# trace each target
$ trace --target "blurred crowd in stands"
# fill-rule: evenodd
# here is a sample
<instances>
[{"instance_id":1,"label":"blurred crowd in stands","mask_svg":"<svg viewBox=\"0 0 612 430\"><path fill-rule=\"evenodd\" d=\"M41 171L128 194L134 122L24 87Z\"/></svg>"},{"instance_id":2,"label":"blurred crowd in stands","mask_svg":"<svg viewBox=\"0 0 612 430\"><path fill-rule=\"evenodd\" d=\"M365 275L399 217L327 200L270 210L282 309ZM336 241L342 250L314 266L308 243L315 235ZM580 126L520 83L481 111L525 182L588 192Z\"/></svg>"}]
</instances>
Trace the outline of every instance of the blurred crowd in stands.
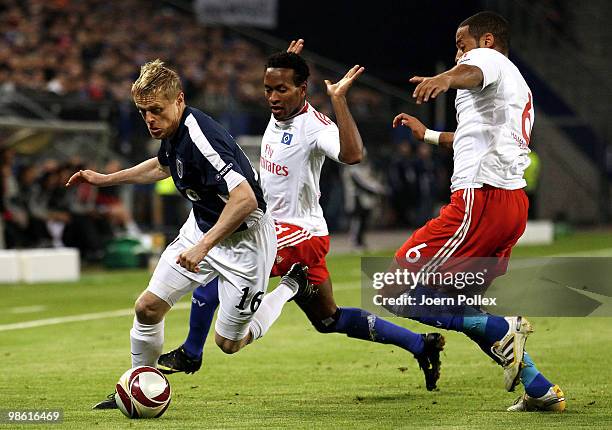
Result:
<instances>
[{"instance_id":1,"label":"blurred crowd in stands","mask_svg":"<svg viewBox=\"0 0 612 430\"><path fill-rule=\"evenodd\" d=\"M220 99L226 94L228 77L240 80L238 96L248 100L252 97L248 83L261 73L260 62L254 61L260 54L243 42L227 46L221 29L200 27L194 20L166 9L160 9L155 1L134 1L110 2L102 0L69 1L65 0L4 0L0 7L0 26L3 40L0 53L0 67L2 71L2 84L66 95L73 95L86 99L99 101L107 99L122 100L129 99L131 83L144 62L155 58L172 59L172 65L181 71L187 92L205 92Z\"/></svg>"},{"instance_id":2,"label":"blurred crowd in stands","mask_svg":"<svg viewBox=\"0 0 612 430\"><path fill-rule=\"evenodd\" d=\"M260 133L261 123L252 124L250 113L260 113L265 106L262 87L263 66L269 52L264 53L261 47L223 28L199 25L193 14L187 14L156 0L129 0L118 2L102 0L4 0L0 4L0 88L45 92L86 101L112 102L117 112L117 125L123 145L132 138L134 113L130 93L131 84L138 75L140 65L159 57L180 72L188 103L210 112L235 136ZM358 108L356 115L375 112L381 101L376 92L363 88L358 88L350 94ZM324 78L314 66L309 91L311 102L325 112L327 103L322 82Z\"/></svg>"},{"instance_id":3,"label":"blurred crowd in stands","mask_svg":"<svg viewBox=\"0 0 612 430\"><path fill-rule=\"evenodd\" d=\"M48 159L38 163L23 161L23 157L16 157L13 150L1 150L0 155L0 206L4 228L4 243L7 248L57 247L68 246L78 248L86 261L98 261L102 256L104 244L118 234L138 235L139 230L120 196L118 187L97 188L85 183L71 188L65 188L65 183L75 171L88 167L85 163L78 159L62 161ZM111 161L104 168L104 172L112 172L120 168L116 161Z\"/></svg>"},{"instance_id":4,"label":"blurred crowd in stands","mask_svg":"<svg viewBox=\"0 0 612 430\"><path fill-rule=\"evenodd\" d=\"M130 97L130 87L144 62L157 58L164 60L181 74L188 103L206 110L236 137L246 134L261 135L269 117L262 89L263 66L270 51L223 28L201 26L193 17L156 0L129 0L118 2L102 0L3 0L0 4L0 91L17 91L86 103L111 104L114 113L110 120L117 132L112 146L127 167L149 156L141 148L148 136ZM87 185L67 189L63 186L71 174L81 168L93 167L109 173L122 167L117 160L102 166L91 166L77 158L59 160L39 154L34 158L3 147L3 139L0 135L0 209L4 226L4 243L10 248L66 245L77 247L86 260L97 261L105 243L118 235L139 235L138 225L146 231L164 228L175 233L177 225L182 222L186 206L174 192L154 186L138 188L128 211L118 188L97 189ZM389 113L380 109L385 102L380 94L366 87L358 85L349 92L351 109L361 128L366 145L372 148L369 164L343 173L343 166L327 162L321 180L322 202L331 231L346 230L351 223L355 246L365 247L364 232L374 217L376 226L398 228L418 226L434 214L439 201L444 201L448 193L448 156L430 147L405 140L392 144ZM311 64L308 101L321 112L333 116L322 80L338 78ZM367 130L375 120L379 125L368 136ZM389 134L380 137L380 120ZM372 186L363 186L369 180Z\"/></svg>"}]
</instances>

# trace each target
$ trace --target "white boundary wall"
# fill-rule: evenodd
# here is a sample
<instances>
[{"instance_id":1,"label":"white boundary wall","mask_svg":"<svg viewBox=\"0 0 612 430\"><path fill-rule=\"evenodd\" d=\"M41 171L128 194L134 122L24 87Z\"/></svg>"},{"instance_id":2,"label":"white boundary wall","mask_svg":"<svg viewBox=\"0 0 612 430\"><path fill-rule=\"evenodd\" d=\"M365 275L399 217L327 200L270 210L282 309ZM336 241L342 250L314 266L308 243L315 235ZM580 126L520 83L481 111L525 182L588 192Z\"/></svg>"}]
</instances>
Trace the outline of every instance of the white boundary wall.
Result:
<instances>
[{"instance_id":1,"label":"white boundary wall","mask_svg":"<svg viewBox=\"0 0 612 430\"><path fill-rule=\"evenodd\" d=\"M75 281L79 280L80 276L80 263L79 250L72 248L58 248L56 249L7 250L0 250L0 283L15 283L22 282L29 283Z\"/></svg>"}]
</instances>

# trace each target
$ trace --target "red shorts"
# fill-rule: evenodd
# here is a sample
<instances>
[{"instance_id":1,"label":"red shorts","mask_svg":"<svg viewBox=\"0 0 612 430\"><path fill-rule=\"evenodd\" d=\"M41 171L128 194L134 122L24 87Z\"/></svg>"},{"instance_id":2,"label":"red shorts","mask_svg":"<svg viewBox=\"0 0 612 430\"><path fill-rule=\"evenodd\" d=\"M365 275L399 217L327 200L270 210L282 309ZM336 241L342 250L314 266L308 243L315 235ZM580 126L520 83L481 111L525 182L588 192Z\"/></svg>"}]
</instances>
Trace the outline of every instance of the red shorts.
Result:
<instances>
[{"instance_id":1,"label":"red shorts","mask_svg":"<svg viewBox=\"0 0 612 430\"><path fill-rule=\"evenodd\" d=\"M325 259L330 247L330 243L329 236L313 236L307 231L300 227L289 224L282 224L276 223L276 230L278 246L276 260L271 272L271 277L284 275L294 263L298 262L308 266L308 278L311 283L318 286L329 278L329 272L327 268Z\"/></svg>"},{"instance_id":2,"label":"red shorts","mask_svg":"<svg viewBox=\"0 0 612 430\"><path fill-rule=\"evenodd\" d=\"M429 221L412 235L395 254L396 261L403 267L422 268L429 270L438 270L451 258L464 259L471 257L494 258L499 260L496 276L505 273L511 250L525 230L529 202L523 190L505 190L485 185L481 188L457 190L453 193L449 204L441 208L439 216Z\"/></svg>"}]
</instances>

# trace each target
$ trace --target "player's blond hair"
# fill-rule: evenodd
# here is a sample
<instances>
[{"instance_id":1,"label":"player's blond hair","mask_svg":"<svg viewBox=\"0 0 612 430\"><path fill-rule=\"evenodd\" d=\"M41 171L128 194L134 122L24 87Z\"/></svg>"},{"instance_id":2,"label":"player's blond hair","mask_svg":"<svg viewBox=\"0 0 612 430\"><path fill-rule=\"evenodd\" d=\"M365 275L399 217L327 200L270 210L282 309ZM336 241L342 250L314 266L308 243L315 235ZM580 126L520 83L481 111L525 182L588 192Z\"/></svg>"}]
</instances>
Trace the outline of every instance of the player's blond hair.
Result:
<instances>
[{"instance_id":1,"label":"player's blond hair","mask_svg":"<svg viewBox=\"0 0 612 430\"><path fill-rule=\"evenodd\" d=\"M145 98L162 96L169 100L174 100L182 91L182 87L180 79L177 73L166 66L159 58L155 60L148 62L141 67L140 75L136 81L132 84L131 93L133 98Z\"/></svg>"}]
</instances>

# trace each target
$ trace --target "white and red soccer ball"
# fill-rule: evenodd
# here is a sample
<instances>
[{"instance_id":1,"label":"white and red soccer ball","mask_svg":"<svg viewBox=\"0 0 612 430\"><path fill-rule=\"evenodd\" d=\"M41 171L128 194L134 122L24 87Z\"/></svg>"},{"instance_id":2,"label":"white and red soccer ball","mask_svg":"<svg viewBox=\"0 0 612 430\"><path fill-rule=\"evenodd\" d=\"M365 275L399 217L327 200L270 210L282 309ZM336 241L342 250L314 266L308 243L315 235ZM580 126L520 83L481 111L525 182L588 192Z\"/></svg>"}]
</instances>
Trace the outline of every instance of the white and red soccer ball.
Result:
<instances>
[{"instance_id":1,"label":"white and red soccer ball","mask_svg":"<svg viewBox=\"0 0 612 430\"><path fill-rule=\"evenodd\" d=\"M121 376L116 386L115 400L119 408L123 414L130 418L156 418L161 416L165 412L169 405L171 398L171 390L169 382L163 374L153 367L147 366L140 366L128 370Z\"/></svg>"}]
</instances>

